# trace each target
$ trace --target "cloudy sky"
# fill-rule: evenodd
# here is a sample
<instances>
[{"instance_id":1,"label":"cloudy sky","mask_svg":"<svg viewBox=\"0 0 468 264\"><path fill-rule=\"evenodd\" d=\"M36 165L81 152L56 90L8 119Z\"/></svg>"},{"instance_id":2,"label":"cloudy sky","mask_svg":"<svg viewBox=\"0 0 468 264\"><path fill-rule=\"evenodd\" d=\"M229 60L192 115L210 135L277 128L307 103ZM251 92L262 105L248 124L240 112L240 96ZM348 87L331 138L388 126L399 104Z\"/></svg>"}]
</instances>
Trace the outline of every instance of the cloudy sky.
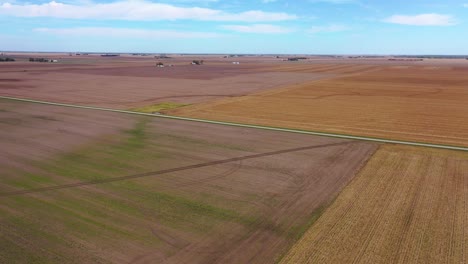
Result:
<instances>
[{"instance_id":1,"label":"cloudy sky","mask_svg":"<svg viewBox=\"0 0 468 264\"><path fill-rule=\"evenodd\" d=\"M253 0L247 1L233 0L70 0L0 0L0 50L31 51L147 52L184 53L285 53L330 54L468 54L468 1L448 0L394 0L390 1L364 0Z\"/></svg>"}]
</instances>

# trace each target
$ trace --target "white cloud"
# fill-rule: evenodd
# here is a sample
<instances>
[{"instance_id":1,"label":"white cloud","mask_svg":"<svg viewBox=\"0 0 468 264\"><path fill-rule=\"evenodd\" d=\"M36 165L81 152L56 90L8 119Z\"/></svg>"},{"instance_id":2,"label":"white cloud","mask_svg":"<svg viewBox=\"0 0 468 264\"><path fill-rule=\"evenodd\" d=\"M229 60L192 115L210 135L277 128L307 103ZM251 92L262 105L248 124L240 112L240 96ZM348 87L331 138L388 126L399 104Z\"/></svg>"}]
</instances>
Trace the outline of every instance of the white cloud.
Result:
<instances>
[{"instance_id":1,"label":"white cloud","mask_svg":"<svg viewBox=\"0 0 468 264\"><path fill-rule=\"evenodd\" d=\"M468 8L468 3L464 3L466 4L463 4L463 6Z\"/></svg>"},{"instance_id":2,"label":"white cloud","mask_svg":"<svg viewBox=\"0 0 468 264\"><path fill-rule=\"evenodd\" d=\"M309 33L315 34L316 33L328 33L337 32L346 31L350 29L349 27L342 25L328 25L326 26L314 26L310 28L306 31Z\"/></svg>"},{"instance_id":3,"label":"white cloud","mask_svg":"<svg viewBox=\"0 0 468 264\"><path fill-rule=\"evenodd\" d=\"M103 19L126 20L144 20L148 21L185 19L205 21L241 21L245 22L276 21L292 20L297 18L297 16L285 13L267 12L256 10L247 11L238 13L230 13L215 9L195 7L179 7L169 4L155 3L144 0L122 0L122 1L106 3L79 3L69 4L52 1L52 2L40 4L17 4L5 3L0 6L0 15L5 15L23 17L47 17L77 19Z\"/></svg>"},{"instance_id":4,"label":"white cloud","mask_svg":"<svg viewBox=\"0 0 468 264\"><path fill-rule=\"evenodd\" d=\"M275 2L278 0L262 0L263 3L270 3Z\"/></svg>"},{"instance_id":5,"label":"white cloud","mask_svg":"<svg viewBox=\"0 0 468 264\"><path fill-rule=\"evenodd\" d=\"M118 38L122 37L129 38L159 38L163 39L174 38L210 38L221 37L221 34L206 32L191 32L181 31L159 30L134 29L128 28L120 28L98 27L79 27L77 28L38 28L34 29L35 32L46 33L55 35L76 36L83 36L106 37L114 37Z\"/></svg>"},{"instance_id":6,"label":"white cloud","mask_svg":"<svg viewBox=\"0 0 468 264\"><path fill-rule=\"evenodd\" d=\"M285 27L267 24L254 24L252 25L226 25L220 26L224 29L230 30L243 33L253 33L272 34L289 33L294 31L293 29Z\"/></svg>"},{"instance_id":7,"label":"white cloud","mask_svg":"<svg viewBox=\"0 0 468 264\"><path fill-rule=\"evenodd\" d=\"M455 20L452 16L448 15L444 15L433 13L429 14L424 14L409 16L411 15L394 15L385 19L384 18L384 22L396 24L406 25L421 26L447 26L456 24Z\"/></svg>"}]
</instances>

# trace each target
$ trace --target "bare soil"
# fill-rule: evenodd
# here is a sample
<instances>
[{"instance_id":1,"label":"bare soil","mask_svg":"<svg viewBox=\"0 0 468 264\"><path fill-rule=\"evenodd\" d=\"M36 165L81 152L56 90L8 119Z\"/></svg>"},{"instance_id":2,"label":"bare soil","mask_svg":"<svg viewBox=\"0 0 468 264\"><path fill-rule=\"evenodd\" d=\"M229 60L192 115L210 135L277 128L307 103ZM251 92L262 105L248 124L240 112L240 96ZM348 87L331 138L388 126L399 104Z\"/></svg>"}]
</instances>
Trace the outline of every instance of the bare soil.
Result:
<instances>
[{"instance_id":1,"label":"bare soil","mask_svg":"<svg viewBox=\"0 0 468 264\"><path fill-rule=\"evenodd\" d=\"M271 263L280 259L308 228L317 216L350 181L376 149L376 144L269 131L142 117L131 115L0 100L0 108L2 157L0 161L0 262L95 263L107 262L118 263Z\"/></svg>"},{"instance_id":2,"label":"bare soil","mask_svg":"<svg viewBox=\"0 0 468 264\"><path fill-rule=\"evenodd\" d=\"M175 78L180 79L194 79L207 80L226 77L230 77L248 73L249 72L261 72L265 70L253 65L230 65L227 63L224 65L179 65L171 67L167 66L163 68L156 68L154 65L144 66L110 67L106 68L99 68L95 69L91 68L82 69L84 68L76 69L71 68L59 70L56 72L75 73L96 75L117 76L144 77Z\"/></svg>"},{"instance_id":3,"label":"bare soil","mask_svg":"<svg viewBox=\"0 0 468 264\"><path fill-rule=\"evenodd\" d=\"M287 85L331 77L332 73L313 73L277 72L271 69L271 64L248 61L239 65L232 65L230 60L207 60L204 65L189 65L190 60L185 58L165 59L164 63L175 65L171 67L159 68L155 67L156 59L114 59L110 61L100 58L74 58L62 63L19 62L14 64L0 65L0 95L50 101L125 109L165 102L172 102L190 104L211 101L215 99L244 96L253 93Z\"/></svg>"}]
</instances>

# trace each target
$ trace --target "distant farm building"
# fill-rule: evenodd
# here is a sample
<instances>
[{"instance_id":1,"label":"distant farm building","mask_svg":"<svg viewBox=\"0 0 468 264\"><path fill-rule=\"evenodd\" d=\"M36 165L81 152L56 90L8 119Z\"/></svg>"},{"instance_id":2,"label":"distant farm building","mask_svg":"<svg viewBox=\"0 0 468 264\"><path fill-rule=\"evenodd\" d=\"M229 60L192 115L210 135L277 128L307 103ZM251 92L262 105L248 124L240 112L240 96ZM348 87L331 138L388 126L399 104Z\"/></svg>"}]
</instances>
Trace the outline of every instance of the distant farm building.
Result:
<instances>
[{"instance_id":1,"label":"distant farm building","mask_svg":"<svg viewBox=\"0 0 468 264\"><path fill-rule=\"evenodd\" d=\"M194 65L203 65L204 61L202 60L193 60L191 64Z\"/></svg>"}]
</instances>

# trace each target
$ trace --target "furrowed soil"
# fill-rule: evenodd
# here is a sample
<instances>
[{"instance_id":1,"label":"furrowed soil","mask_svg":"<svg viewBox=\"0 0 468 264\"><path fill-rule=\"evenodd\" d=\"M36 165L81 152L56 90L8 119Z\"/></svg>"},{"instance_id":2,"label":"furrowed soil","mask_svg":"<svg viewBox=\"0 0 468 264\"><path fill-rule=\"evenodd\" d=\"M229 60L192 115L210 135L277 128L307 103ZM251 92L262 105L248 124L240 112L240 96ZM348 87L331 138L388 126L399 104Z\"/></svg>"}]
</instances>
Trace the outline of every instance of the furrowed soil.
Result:
<instances>
[{"instance_id":1,"label":"furrowed soil","mask_svg":"<svg viewBox=\"0 0 468 264\"><path fill-rule=\"evenodd\" d=\"M278 71L271 69L272 65L262 62L245 59L238 65L234 65L230 62L238 59L205 59L204 65L190 65L190 58L177 58L164 60L165 64L172 67L159 68L155 66L158 60L149 58L103 58L91 57L80 57L58 58L61 63L17 62L0 65L0 95L56 102L126 109L168 102L183 104L190 104L211 101L215 99L244 96L251 93L268 90L276 87L320 79L335 75L331 73L313 73Z\"/></svg>"},{"instance_id":2,"label":"furrowed soil","mask_svg":"<svg viewBox=\"0 0 468 264\"><path fill-rule=\"evenodd\" d=\"M387 145L381 147L364 168L337 198L285 257L281 263L466 263L468 250L468 153L461 152Z\"/></svg>"},{"instance_id":3,"label":"furrowed soil","mask_svg":"<svg viewBox=\"0 0 468 264\"><path fill-rule=\"evenodd\" d=\"M340 76L310 82L306 82L236 98L225 99L172 110L170 114L188 117L281 127L391 139L455 145L468 146L468 123L465 119L468 115L468 70L467 64L453 65L438 64L430 65L373 65L371 64L350 64L285 65L276 67L275 71L286 71L308 73L332 72Z\"/></svg>"},{"instance_id":4,"label":"furrowed soil","mask_svg":"<svg viewBox=\"0 0 468 264\"><path fill-rule=\"evenodd\" d=\"M0 100L0 175L0 263L273 263L281 258L309 227L323 210L352 179L377 148L375 144L286 133L135 116L131 115Z\"/></svg>"}]
</instances>

